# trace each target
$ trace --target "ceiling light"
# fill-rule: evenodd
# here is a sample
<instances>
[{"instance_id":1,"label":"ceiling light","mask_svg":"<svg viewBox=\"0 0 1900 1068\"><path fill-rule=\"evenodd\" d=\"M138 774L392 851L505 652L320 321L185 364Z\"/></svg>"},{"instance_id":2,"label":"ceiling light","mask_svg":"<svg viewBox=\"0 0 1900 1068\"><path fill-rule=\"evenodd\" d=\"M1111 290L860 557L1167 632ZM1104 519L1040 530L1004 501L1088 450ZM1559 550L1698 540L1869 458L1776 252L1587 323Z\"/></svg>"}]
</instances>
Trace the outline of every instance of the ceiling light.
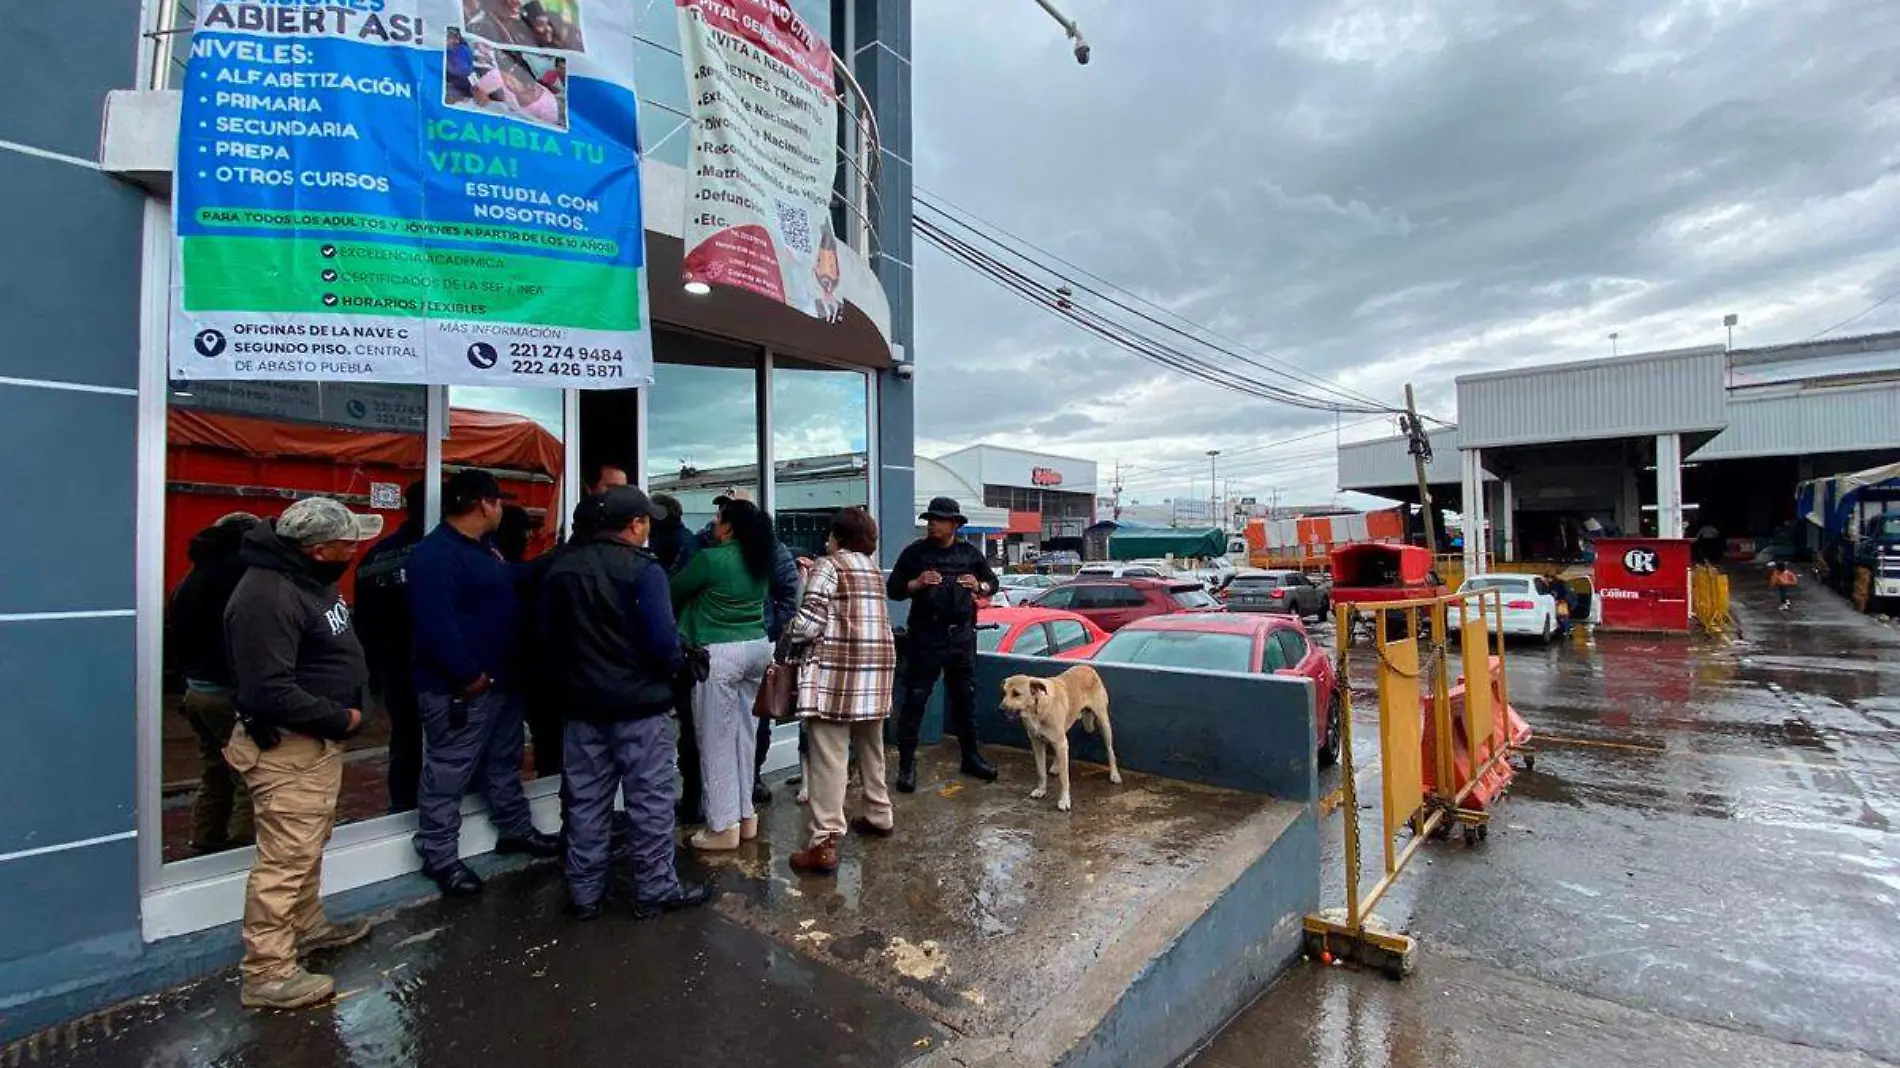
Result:
<instances>
[{"instance_id":1,"label":"ceiling light","mask_svg":"<svg viewBox=\"0 0 1900 1068\"><path fill-rule=\"evenodd\" d=\"M688 280L683 287L685 292L695 296L705 296L710 294L712 288L708 283L698 280Z\"/></svg>"}]
</instances>

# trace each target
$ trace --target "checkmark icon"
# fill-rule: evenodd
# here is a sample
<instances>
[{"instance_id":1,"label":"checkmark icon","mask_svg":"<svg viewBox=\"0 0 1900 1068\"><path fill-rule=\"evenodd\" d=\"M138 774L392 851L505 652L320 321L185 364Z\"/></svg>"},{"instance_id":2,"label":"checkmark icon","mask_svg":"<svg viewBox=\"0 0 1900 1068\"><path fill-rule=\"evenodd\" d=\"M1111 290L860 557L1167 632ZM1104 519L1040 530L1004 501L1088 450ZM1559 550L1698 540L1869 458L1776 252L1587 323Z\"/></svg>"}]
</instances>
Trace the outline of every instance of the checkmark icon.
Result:
<instances>
[{"instance_id":1,"label":"checkmark icon","mask_svg":"<svg viewBox=\"0 0 1900 1068\"><path fill-rule=\"evenodd\" d=\"M321 272L321 279L327 283L332 283L338 280L339 272L334 269L326 269Z\"/></svg>"},{"instance_id":2,"label":"checkmark icon","mask_svg":"<svg viewBox=\"0 0 1900 1068\"><path fill-rule=\"evenodd\" d=\"M337 253L336 245L326 244L320 247L320 255L325 258L334 258Z\"/></svg>"},{"instance_id":3,"label":"checkmark icon","mask_svg":"<svg viewBox=\"0 0 1900 1068\"><path fill-rule=\"evenodd\" d=\"M337 305L339 298L334 293L328 293L323 295L322 302L326 307L333 307Z\"/></svg>"}]
</instances>

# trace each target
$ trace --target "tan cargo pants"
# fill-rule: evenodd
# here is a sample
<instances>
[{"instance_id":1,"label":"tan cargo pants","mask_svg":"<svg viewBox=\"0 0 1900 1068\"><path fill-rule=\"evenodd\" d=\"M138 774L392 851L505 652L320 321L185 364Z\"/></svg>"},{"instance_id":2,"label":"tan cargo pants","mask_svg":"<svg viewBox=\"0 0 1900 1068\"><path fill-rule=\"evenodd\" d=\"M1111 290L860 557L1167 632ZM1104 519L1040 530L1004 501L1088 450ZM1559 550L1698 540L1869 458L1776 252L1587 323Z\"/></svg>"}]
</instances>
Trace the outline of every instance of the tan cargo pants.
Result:
<instances>
[{"instance_id":1,"label":"tan cargo pants","mask_svg":"<svg viewBox=\"0 0 1900 1068\"><path fill-rule=\"evenodd\" d=\"M842 723L809 718L802 722L808 743L805 771L809 796L809 845L827 838L842 838L848 831L846 812L849 760L854 745L862 781L865 818L876 827L891 828L894 824L894 811L885 777L886 763L883 736L884 719Z\"/></svg>"},{"instance_id":2,"label":"tan cargo pants","mask_svg":"<svg viewBox=\"0 0 1900 1068\"><path fill-rule=\"evenodd\" d=\"M241 933L246 951L240 970L247 980L259 982L283 978L297 967L297 941L327 922L319 898L323 852L333 828L342 781L343 745L285 731L279 744L268 751L260 750L240 723L223 753L231 766L245 778L253 803L257 857L248 881Z\"/></svg>"}]
</instances>

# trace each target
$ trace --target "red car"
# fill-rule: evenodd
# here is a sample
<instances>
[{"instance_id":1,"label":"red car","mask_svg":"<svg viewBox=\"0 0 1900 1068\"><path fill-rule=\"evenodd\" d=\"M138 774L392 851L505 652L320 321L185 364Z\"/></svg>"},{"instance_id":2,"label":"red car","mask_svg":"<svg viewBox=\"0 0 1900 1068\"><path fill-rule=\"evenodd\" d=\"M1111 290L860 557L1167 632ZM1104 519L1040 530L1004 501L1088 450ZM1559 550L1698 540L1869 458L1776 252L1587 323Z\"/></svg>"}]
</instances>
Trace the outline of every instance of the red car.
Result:
<instances>
[{"instance_id":1,"label":"red car","mask_svg":"<svg viewBox=\"0 0 1900 1068\"><path fill-rule=\"evenodd\" d=\"M1036 607L1069 611L1088 619L1106 632L1112 633L1139 619L1181 613L1219 613L1225 610L1198 580L1131 578L1080 579L1047 591L1032 603Z\"/></svg>"},{"instance_id":2,"label":"red car","mask_svg":"<svg viewBox=\"0 0 1900 1068\"><path fill-rule=\"evenodd\" d=\"M1087 659L1108 636L1090 621L1075 613L1032 606L1011 608L979 608L977 619L978 651L1030 656L1052 656L1058 659Z\"/></svg>"},{"instance_id":3,"label":"red car","mask_svg":"<svg viewBox=\"0 0 1900 1068\"><path fill-rule=\"evenodd\" d=\"M1114 633L1091 658L1096 662L1240 673L1271 673L1308 678L1313 683L1318 765L1327 768L1339 760L1341 700L1333 659L1310 639L1303 624L1293 616L1265 614L1179 614L1138 620Z\"/></svg>"}]
</instances>

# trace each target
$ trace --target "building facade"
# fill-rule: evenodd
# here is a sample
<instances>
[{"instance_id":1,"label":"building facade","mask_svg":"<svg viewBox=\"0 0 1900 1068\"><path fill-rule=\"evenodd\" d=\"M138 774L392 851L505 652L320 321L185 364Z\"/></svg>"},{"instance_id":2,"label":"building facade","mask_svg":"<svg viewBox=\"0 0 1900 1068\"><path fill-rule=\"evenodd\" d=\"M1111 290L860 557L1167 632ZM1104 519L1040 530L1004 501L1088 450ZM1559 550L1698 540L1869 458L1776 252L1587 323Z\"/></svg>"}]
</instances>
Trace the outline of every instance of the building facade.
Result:
<instances>
[{"instance_id":1,"label":"building facade","mask_svg":"<svg viewBox=\"0 0 1900 1068\"><path fill-rule=\"evenodd\" d=\"M982 491L982 505L1009 513L1009 521L1000 539L1003 558L1016 562L1032 551L1061 549L1080 552L1083 533L1095 520L1098 477L1096 462L1085 459L979 444L941 456L936 460Z\"/></svg>"},{"instance_id":2,"label":"building facade","mask_svg":"<svg viewBox=\"0 0 1900 1068\"><path fill-rule=\"evenodd\" d=\"M650 487L673 486L695 519L710 510L691 473L711 472L787 515L788 534L804 540L837 505L868 505L884 526L887 563L909 538L915 518L912 384L892 369L912 358L910 0L792 0L792 6L831 41L840 83L840 165L833 224L843 243L842 317L827 324L736 289L695 296L680 289L689 111L674 4L645 4L636 47L655 383L643 390L579 391L390 385L198 383L169 379L166 342L173 267L170 197L183 69L196 3L100 0L27 50L29 99L0 111L0 190L19 205L0 304L0 440L38 520L13 525L0 592L0 685L33 725L15 719L10 771L0 786L0 1040L180 973L180 960L232 960L250 850L195 851L187 817L198 768L163 649L166 599L185 568L189 537L225 511L274 515L300 496L329 494L402 523L404 489L419 483L426 522L438 513L441 474L464 466L494 470L528 511L535 545L551 544L590 470L611 463ZM380 752L388 731L375 715L349 762L339 828L326 859L326 893L365 887L414 870L412 813L390 813ZM539 778L528 787L542 824L555 824L558 781ZM489 849L494 832L476 812L464 827L464 853ZM29 23L37 11L21 0L0 0L0 10ZM789 731L772 749L776 764L795 760Z\"/></svg>"}]
</instances>

